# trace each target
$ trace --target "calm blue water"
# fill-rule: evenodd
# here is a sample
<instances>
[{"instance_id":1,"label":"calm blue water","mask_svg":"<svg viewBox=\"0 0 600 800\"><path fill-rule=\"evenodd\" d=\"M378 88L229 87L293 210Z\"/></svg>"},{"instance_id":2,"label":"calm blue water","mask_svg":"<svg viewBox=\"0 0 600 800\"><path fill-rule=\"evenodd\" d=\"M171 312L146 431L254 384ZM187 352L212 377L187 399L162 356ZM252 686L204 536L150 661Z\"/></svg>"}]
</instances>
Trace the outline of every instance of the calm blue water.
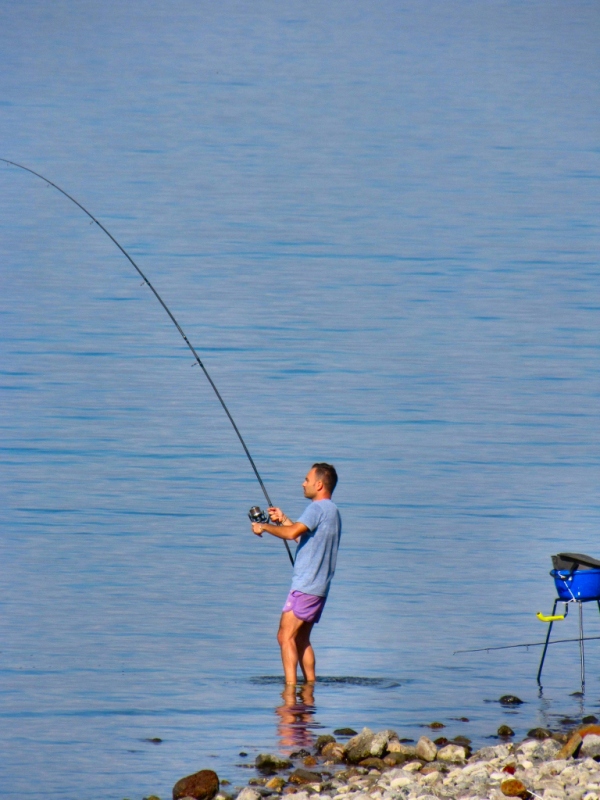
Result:
<instances>
[{"instance_id":1,"label":"calm blue water","mask_svg":"<svg viewBox=\"0 0 600 800\"><path fill-rule=\"evenodd\" d=\"M263 750L291 750L338 726L390 727L417 738L434 719L482 745L506 721L522 736L531 726L600 710L600 642L588 643L586 700L570 695L580 687L576 645L558 645L548 654L542 698L535 682L539 648L453 656L454 650L541 640L546 632L534 613L551 609L550 554L567 549L600 556L600 464L599 7L595 2L301 2L79 1L0 3L0 155L47 175L93 211L146 271L196 346L245 436L272 496L292 517L303 510L300 482L315 459L335 462L342 478L336 496L346 526L336 580L315 640L320 675L372 680L322 683L294 711L282 701L275 631L291 573L282 543L253 538L245 514L262 496L229 423L172 324L121 253L76 207L36 177L0 166L0 604L0 785L5 798L64 800L167 797L178 777L209 766L239 786L250 774L238 765ZM526 701L519 711L503 711L495 700L510 692ZM585 608L586 634L600 635L599 615ZM576 635L575 613L556 632Z\"/></svg>"}]
</instances>

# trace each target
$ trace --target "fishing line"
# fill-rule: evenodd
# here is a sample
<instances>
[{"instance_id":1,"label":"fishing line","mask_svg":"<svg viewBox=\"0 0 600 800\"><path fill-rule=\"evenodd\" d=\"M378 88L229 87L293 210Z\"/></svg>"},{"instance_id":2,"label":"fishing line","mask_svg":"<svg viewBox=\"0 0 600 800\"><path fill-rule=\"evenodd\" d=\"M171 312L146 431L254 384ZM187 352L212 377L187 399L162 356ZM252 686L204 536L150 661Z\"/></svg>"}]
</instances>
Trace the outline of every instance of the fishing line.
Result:
<instances>
[{"instance_id":1,"label":"fishing line","mask_svg":"<svg viewBox=\"0 0 600 800\"><path fill-rule=\"evenodd\" d=\"M526 647L543 646L547 642L537 642L535 643L527 643L502 646L496 646L465 650L457 650L452 654L479 652L501 650L522 647ZM567 642L574 642L596 640L600 639L600 636L591 636L593 637L573 638L550 641L549 640L548 645Z\"/></svg>"},{"instance_id":2,"label":"fishing line","mask_svg":"<svg viewBox=\"0 0 600 800\"><path fill-rule=\"evenodd\" d=\"M256 465L242 436L224 400L198 354L174 316L158 292L144 273L128 253L100 221L96 218L77 200L56 184L39 173L27 167L1 157L0 161L28 172L39 178L60 192L84 212L110 239L130 262L157 299L175 326L197 362L215 393L233 428L239 440L258 481L265 498L269 506L273 505ZM285 546L292 565L294 561L288 542L284 539Z\"/></svg>"}]
</instances>

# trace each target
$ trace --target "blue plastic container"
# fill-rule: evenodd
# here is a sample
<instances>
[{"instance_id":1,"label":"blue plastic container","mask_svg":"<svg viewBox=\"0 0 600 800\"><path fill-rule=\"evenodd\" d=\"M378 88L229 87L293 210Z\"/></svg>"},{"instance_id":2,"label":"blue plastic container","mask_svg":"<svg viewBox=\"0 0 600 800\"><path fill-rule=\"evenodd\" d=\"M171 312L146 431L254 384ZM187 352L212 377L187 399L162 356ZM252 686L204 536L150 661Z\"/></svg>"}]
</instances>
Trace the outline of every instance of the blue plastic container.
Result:
<instances>
[{"instance_id":1,"label":"blue plastic container","mask_svg":"<svg viewBox=\"0 0 600 800\"><path fill-rule=\"evenodd\" d=\"M572 574L567 570L558 570L554 569L549 573L554 579L558 595L561 600L567 601L575 599L583 601L600 600L600 569L593 569L577 570Z\"/></svg>"}]
</instances>

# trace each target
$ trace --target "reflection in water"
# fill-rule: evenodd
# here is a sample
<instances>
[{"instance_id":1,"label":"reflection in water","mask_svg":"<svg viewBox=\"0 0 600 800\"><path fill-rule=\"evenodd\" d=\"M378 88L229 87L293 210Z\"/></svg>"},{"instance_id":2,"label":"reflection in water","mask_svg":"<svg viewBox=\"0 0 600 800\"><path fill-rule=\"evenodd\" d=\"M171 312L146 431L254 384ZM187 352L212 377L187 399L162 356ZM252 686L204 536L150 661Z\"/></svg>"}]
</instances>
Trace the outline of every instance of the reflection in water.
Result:
<instances>
[{"instance_id":1,"label":"reflection in water","mask_svg":"<svg viewBox=\"0 0 600 800\"><path fill-rule=\"evenodd\" d=\"M316 709L314 702L314 684L307 683L302 685L286 685L281 695L283 703L275 709L279 719L277 728L281 752L290 753L295 750L311 748L314 738L311 729L319 726L313 719Z\"/></svg>"}]
</instances>

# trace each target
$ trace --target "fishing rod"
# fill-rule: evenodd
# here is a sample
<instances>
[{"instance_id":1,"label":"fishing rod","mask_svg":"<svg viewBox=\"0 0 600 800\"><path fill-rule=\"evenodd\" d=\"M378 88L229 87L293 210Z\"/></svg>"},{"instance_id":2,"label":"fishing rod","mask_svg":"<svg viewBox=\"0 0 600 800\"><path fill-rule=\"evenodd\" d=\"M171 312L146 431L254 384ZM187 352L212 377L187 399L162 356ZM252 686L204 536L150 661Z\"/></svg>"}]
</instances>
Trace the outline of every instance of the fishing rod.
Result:
<instances>
[{"instance_id":1,"label":"fishing rod","mask_svg":"<svg viewBox=\"0 0 600 800\"><path fill-rule=\"evenodd\" d=\"M452 654L468 653L501 650L522 647L544 646L547 642L537 642L535 643L527 643L502 646L485 647L481 648L464 650L457 650ZM550 641L546 644L552 645L557 643L574 642L596 640L600 639L600 636L593 636L591 637L573 638Z\"/></svg>"},{"instance_id":2,"label":"fishing rod","mask_svg":"<svg viewBox=\"0 0 600 800\"><path fill-rule=\"evenodd\" d=\"M218 389L198 354L174 316L158 292L138 265L124 248L98 219L91 214L82 204L55 183L39 173L27 167L4 158L0 158L0 161L28 172L44 181L65 196L85 213L111 240L129 261L155 296L175 326L197 362L215 393L235 432L247 457L269 506L273 505L259 472L246 444L225 402ZM283 539L290 561L294 566L294 560L287 540Z\"/></svg>"}]
</instances>

